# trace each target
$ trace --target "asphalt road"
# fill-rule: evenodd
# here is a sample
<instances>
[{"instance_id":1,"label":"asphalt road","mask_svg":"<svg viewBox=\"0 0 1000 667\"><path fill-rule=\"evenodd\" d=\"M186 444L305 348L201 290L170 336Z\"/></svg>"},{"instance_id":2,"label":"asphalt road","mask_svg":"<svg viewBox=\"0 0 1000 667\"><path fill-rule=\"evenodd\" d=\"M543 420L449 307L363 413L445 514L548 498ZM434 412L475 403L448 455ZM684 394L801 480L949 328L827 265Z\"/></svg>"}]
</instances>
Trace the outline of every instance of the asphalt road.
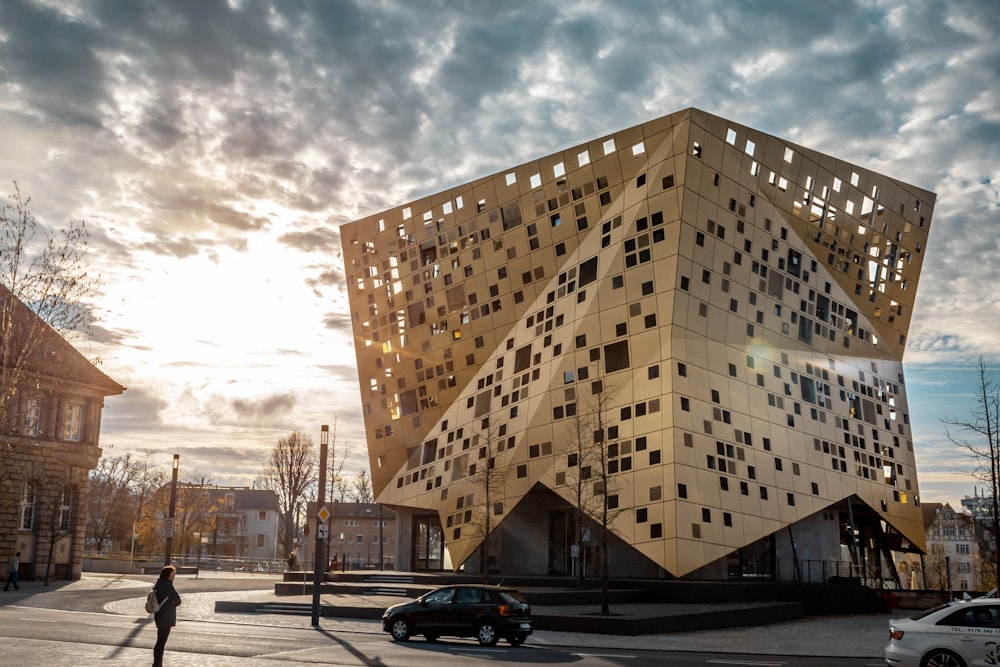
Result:
<instances>
[{"instance_id":1,"label":"asphalt road","mask_svg":"<svg viewBox=\"0 0 1000 667\"><path fill-rule=\"evenodd\" d=\"M403 643L391 642L378 622L321 619L318 627L312 627L308 616L251 615L243 617L214 615L214 600L258 596L273 590L274 577L258 576L251 578L179 578L178 585L186 604L167 646L165 665L267 667L310 664L394 666L523 665L637 666L656 665L700 666L739 665L810 667L872 667L885 664L868 649L858 657L824 657L820 655L769 655L749 646L745 653L724 638L726 631L701 633L699 650L691 651L692 639L679 637L672 643L669 635L625 638L600 635L536 632L523 647L514 648L502 642L497 647L481 647L472 640L447 640L431 643L419 638ZM46 589L36 587L17 593L0 594L0 665L45 665L49 667L79 667L111 664L126 666L150 665L155 629L149 616L142 611L142 599L153 577L87 576L83 580ZM823 641L851 642L851 637L816 637L814 643Z\"/></svg>"}]
</instances>

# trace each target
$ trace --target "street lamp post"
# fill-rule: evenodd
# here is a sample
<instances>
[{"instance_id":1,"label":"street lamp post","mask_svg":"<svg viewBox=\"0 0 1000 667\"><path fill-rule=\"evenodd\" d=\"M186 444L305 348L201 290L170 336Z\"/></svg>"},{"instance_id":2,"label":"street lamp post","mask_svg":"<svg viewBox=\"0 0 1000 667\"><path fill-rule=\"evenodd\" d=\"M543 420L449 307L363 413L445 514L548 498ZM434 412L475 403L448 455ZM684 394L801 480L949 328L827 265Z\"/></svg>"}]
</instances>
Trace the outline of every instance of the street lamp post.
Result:
<instances>
[{"instance_id":1,"label":"street lamp post","mask_svg":"<svg viewBox=\"0 0 1000 667\"><path fill-rule=\"evenodd\" d=\"M174 529L174 521L176 505L176 493L178 477L179 459L179 454L173 454L172 477L169 509L170 529L166 537L165 556L164 565L170 565L172 556L172 545Z\"/></svg>"},{"instance_id":2,"label":"street lamp post","mask_svg":"<svg viewBox=\"0 0 1000 667\"><path fill-rule=\"evenodd\" d=\"M383 546L383 518L382 505L380 502L378 505L379 514L379 518L378 522L379 526L378 532L379 550L379 571L384 570L384 563L383 559L384 555Z\"/></svg>"},{"instance_id":3,"label":"street lamp post","mask_svg":"<svg viewBox=\"0 0 1000 667\"><path fill-rule=\"evenodd\" d=\"M329 440L329 425L322 425L320 441L319 482L316 507L317 515L317 526L315 538L314 561L314 583L312 605L312 626L319 626L319 620L321 589L327 562L324 546L323 529L324 524L320 514L325 508L325 498L327 455Z\"/></svg>"},{"instance_id":4,"label":"street lamp post","mask_svg":"<svg viewBox=\"0 0 1000 667\"><path fill-rule=\"evenodd\" d=\"M949 598L950 600L952 597L952 585L950 567L950 556L945 556L946 574L946 581L948 590Z\"/></svg>"}]
</instances>

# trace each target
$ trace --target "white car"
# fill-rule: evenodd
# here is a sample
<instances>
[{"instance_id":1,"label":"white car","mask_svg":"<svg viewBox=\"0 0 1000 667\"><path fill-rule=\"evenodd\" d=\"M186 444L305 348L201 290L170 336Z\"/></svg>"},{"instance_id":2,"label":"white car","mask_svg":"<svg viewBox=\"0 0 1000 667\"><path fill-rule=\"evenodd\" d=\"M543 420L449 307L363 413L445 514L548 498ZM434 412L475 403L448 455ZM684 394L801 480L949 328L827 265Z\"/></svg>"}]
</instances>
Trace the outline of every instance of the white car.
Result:
<instances>
[{"instance_id":1,"label":"white car","mask_svg":"<svg viewBox=\"0 0 1000 667\"><path fill-rule=\"evenodd\" d=\"M890 640L884 651L887 664L892 667L972 667L1000 665L998 646L1000 642L1000 598L980 598L971 600L951 602L922 612L909 618L890 620L889 625Z\"/></svg>"}]
</instances>

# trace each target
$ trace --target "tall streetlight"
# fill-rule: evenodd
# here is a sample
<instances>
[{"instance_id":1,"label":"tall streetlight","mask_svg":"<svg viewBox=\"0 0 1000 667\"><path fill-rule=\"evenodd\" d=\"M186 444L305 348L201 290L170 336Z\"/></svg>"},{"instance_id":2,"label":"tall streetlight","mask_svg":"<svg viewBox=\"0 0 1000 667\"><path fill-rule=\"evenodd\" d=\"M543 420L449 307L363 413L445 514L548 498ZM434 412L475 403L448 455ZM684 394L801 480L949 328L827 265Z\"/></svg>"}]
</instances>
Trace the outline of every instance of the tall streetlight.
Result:
<instances>
[{"instance_id":1,"label":"tall streetlight","mask_svg":"<svg viewBox=\"0 0 1000 667\"><path fill-rule=\"evenodd\" d=\"M378 527L379 553L378 557L379 561L379 571L384 570L384 561L383 538L383 516L382 505L380 502L378 505L379 514Z\"/></svg>"},{"instance_id":2,"label":"tall streetlight","mask_svg":"<svg viewBox=\"0 0 1000 667\"><path fill-rule=\"evenodd\" d=\"M173 454L172 477L168 519L169 518L168 530L165 530L166 536L165 556L164 565L170 565L171 563L173 534L175 529L174 522L176 503L176 494L179 464L179 454Z\"/></svg>"},{"instance_id":3,"label":"tall streetlight","mask_svg":"<svg viewBox=\"0 0 1000 667\"><path fill-rule=\"evenodd\" d=\"M324 548L327 529L326 520L329 516L325 504L325 496L327 456L329 441L329 425L321 425L320 449L319 478L316 507L317 515L314 556L314 583L312 605L312 626L319 626L319 620L321 589L327 562L326 553Z\"/></svg>"}]
</instances>

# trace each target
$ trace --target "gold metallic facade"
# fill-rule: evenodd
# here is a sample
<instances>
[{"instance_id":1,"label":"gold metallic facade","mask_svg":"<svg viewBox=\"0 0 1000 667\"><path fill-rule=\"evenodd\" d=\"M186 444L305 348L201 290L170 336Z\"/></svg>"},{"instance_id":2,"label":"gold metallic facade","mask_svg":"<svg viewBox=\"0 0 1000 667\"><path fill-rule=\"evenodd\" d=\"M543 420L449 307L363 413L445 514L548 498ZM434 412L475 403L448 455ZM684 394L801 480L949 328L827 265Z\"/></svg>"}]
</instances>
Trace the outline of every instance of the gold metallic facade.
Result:
<instances>
[{"instance_id":1,"label":"gold metallic facade","mask_svg":"<svg viewBox=\"0 0 1000 667\"><path fill-rule=\"evenodd\" d=\"M670 573L680 577L850 497L868 506L912 544L923 547L923 527L901 361L935 199L934 194L695 109L688 109L344 225L341 230L372 476L378 502L437 512L453 564L462 564L482 541L481 513L487 511L501 524L536 484L575 504L565 443L575 415L585 407L595 379L612 388L605 444L613 455L614 534ZM508 472L486 508L477 479L488 447L498 469Z\"/></svg>"}]
</instances>

